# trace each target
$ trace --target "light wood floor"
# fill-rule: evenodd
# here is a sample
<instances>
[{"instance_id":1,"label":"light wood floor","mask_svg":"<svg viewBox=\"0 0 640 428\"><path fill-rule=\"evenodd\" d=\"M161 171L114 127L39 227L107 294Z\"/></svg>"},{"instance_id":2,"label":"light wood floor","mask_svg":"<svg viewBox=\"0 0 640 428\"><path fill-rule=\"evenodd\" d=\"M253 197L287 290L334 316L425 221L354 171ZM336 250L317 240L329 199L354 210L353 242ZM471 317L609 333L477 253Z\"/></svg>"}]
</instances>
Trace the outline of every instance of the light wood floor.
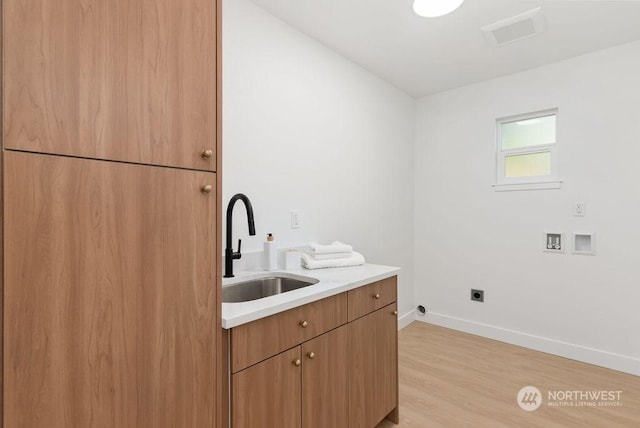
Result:
<instances>
[{"instance_id":1,"label":"light wood floor","mask_svg":"<svg viewBox=\"0 0 640 428\"><path fill-rule=\"evenodd\" d=\"M456 427L577 427L640 428L640 377L614 371L464 333L415 321L399 333L400 428ZM547 402L548 391L605 390L623 391L620 397L621 407L550 407ZM528 385L538 387L544 399L543 403L536 411L526 412L518 406L516 397L519 390ZM391 428L396 426L386 420L376 428Z\"/></svg>"}]
</instances>

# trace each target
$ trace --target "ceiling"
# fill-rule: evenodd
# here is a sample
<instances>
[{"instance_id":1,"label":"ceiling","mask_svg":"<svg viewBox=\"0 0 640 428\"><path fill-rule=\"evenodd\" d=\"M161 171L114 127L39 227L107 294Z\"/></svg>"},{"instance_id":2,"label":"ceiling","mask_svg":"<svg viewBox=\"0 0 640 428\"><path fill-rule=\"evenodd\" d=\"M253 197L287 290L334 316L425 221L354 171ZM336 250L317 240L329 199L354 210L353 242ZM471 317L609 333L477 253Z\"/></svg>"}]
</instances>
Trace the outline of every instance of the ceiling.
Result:
<instances>
[{"instance_id":1,"label":"ceiling","mask_svg":"<svg viewBox=\"0 0 640 428\"><path fill-rule=\"evenodd\" d=\"M422 18L412 13L412 0L251 0L256 4L287 23L415 97L419 97L539 66L600 49L640 39L640 0L466 0L460 8L447 16L436 18ZM499 47L489 44L479 28L522 13L541 6L547 28L546 33Z\"/></svg>"}]
</instances>

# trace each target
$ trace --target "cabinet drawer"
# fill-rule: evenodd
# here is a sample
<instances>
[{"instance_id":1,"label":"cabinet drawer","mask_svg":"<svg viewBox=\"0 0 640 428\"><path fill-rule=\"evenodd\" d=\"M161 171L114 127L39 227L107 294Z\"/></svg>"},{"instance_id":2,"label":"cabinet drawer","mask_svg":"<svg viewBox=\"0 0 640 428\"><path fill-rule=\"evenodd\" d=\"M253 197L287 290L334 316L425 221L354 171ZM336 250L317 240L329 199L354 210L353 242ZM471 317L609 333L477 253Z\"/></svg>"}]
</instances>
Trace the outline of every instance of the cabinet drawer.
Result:
<instances>
[{"instance_id":1,"label":"cabinet drawer","mask_svg":"<svg viewBox=\"0 0 640 428\"><path fill-rule=\"evenodd\" d=\"M379 309L396 301L397 297L397 277L395 276L349 291L348 294L348 319L351 321Z\"/></svg>"},{"instance_id":2,"label":"cabinet drawer","mask_svg":"<svg viewBox=\"0 0 640 428\"><path fill-rule=\"evenodd\" d=\"M236 327L231 330L231 368L234 373L299 344L346 323L347 319L347 297L345 293L334 296Z\"/></svg>"}]
</instances>

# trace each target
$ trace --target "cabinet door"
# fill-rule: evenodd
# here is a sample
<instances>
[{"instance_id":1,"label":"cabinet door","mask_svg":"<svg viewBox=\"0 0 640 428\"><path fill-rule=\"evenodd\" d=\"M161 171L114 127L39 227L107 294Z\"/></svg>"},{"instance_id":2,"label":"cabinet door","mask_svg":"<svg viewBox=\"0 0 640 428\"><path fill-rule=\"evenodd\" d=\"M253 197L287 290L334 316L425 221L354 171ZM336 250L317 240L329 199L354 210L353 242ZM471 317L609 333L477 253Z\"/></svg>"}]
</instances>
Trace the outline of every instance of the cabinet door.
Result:
<instances>
[{"instance_id":1,"label":"cabinet door","mask_svg":"<svg viewBox=\"0 0 640 428\"><path fill-rule=\"evenodd\" d=\"M5 147L11 149L207 170L215 170L216 109L216 0L13 0L3 2L4 121ZM213 150L210 158L201 157L202 150Z\"/></svg>"},{"instance_id":2,"label":"cabinet door","mask_svg":"<svg viewBox=\"0 0 640 428\"><path fill-rule=\"evenodd\" d=\"M343 326L303 344L302 349L303 368L302 375L302 428L344 428L348 427L349 421L348 407L349 401L348 391L349 386L348 377L348 326Z\"/></svg>"},{"instance_id":3,"label":"cabinet door","mask_svg":"<svg viewBox=\"0 0 640 428\"><path fill-rule=\"evenodd\" d=\"M215 182L215 174L200 172L6 151L4 163L5 198L4 343L4 427L205 427L214 425L216 358L214 328L218 314L215 274L215 194L201 192L201 186Z\"/></svg>"},{"instance_id":4,"label":"cabinet door","mask_svg":"<svg viewBox=\"0 0 640 428\"><path fill-rule=\"evenodd\" d=\"M300 345L232 375L232 428L301 428L301 377L302 363Z\"/></svg>"},{"instance_id":5,"label":"cabinet door","mask_svg":"<svg viewBox=\"0 0 640 428\"><path fill-rule=\"evenodd\" d=\"M398 403L397 354L397 321L396 304L394 303L376 311L349 324L349 354L350 370L349 374L350 382L349 394L350 400L350 427L373 428L392 411L396 408Z\"/></svg>"}]
</instances>

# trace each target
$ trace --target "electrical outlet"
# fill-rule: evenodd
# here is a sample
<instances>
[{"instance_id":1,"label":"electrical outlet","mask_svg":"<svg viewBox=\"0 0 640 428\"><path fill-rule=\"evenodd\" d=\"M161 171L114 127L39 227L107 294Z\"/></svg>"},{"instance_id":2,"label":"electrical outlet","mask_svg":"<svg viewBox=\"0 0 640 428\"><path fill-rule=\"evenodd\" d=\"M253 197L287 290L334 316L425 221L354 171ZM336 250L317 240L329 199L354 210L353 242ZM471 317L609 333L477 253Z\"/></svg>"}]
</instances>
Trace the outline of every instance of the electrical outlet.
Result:
<instances>
[{"instance_id":1,"label":"electrical outlet","mask_svg":"<svg viewBox=\"0 0 640 428\"><path fill-rule=\"evenodd\" d=\"M480 302L484 302L484 290L472 289L471 290L471 300L474 301Z\"/></svg>"},{"instance_id":2,"label":"electrical outlet","mask_svg":"<svg viewBox=\"0 0 640 428\"><path fill-rule=\"evenodd\" d=\"M586 214L586 206L585 202L579 201L574 203L574 216L577 217L584 217Z\"/></svg>"}]
</instances>

